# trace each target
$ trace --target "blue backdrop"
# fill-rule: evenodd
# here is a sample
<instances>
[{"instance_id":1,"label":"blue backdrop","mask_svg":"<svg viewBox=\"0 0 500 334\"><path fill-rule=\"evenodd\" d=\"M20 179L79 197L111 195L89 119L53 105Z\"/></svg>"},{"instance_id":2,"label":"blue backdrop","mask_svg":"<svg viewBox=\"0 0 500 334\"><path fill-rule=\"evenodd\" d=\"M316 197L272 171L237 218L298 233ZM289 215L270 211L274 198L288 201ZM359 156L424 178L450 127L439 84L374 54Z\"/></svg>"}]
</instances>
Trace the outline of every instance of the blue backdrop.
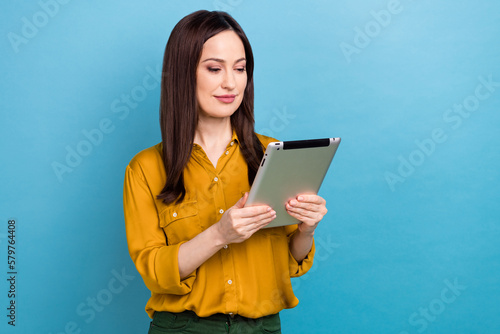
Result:
<instances>
[{"instance_id":1,"label":"blue backdrop","mask_svg":"<svg viewBox=\"0 0 500 334\"><path fill-rule=\"evenodd\" d=\"M160 141L158 121L160 67L169 32L180 18L198 9L229 11L245 29L255 51L256 127L259 132L285 140L338 136L344 139L320 193L327 199L329 212L316 233L317 253L312 271L292 283L300 302L295 309L282 311L283 333L498 333L500 329L500 247L500 167L498 131L500 119L500 1L363 0L315 1L214 0L206 1L94 1L44 0L36 1L5 1L0 5L1 39L0 205L1 333L146 333L149 321L144 309L149 294L127 253L122 208L123 170L135 153Z\"/></svg>"}]
</instances>

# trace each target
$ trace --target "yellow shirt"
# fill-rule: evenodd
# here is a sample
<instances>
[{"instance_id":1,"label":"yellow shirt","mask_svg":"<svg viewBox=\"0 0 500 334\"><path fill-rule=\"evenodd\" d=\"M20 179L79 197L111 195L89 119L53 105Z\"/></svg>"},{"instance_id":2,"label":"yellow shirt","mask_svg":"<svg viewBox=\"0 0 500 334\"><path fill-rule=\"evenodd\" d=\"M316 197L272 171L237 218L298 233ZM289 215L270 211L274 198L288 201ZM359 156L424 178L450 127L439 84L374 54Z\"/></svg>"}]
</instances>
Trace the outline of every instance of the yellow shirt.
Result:
<instances>
[{"instance_id":1,"label":"yellow shirt","mask_svg":"<svg viewBox=\"0 0 500 334\"><path fill-rule=\"evenodd\" d=\"M248 181L247 166L240 149L237 137L234 133L232 139L223 155L219 159L215 168L201 147L195 143L191 157L184 171L186 197L182 203L167 205L156 198L164 186L166 178L161 155L161 143L137 154L127 166L124 187L124 206L126 233L130 255L151 294L145 309L151 318L155 311L181 312L187 310L194 311L198 316L205 317L215 313L236 314L251 318L255 318L276 313L285 308L294 307L299 303L293 292L290 278L300 276L309 270L313 263L314 245L306 258L300 264L294 259L289 250L289 239L296 229L297 225L260 230L244 242L227 245L210 258L186 278L180 279L178 264L178 250L181 245L220 220L224 212L236 203L250 187ZM265 147L274 139L259 135L259 139Z\"/></svg>"}]
</instances>

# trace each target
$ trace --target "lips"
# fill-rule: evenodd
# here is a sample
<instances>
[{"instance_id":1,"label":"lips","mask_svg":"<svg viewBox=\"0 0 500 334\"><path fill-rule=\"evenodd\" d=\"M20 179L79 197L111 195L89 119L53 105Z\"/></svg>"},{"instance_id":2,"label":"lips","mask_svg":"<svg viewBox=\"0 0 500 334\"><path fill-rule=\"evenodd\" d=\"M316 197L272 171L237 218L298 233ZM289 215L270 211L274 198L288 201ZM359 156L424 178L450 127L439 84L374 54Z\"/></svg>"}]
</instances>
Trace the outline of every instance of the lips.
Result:
<instances>
[{"instance_id":1,"label":"lips","mask_svg":"<svg viewBox=\"0 0 500 334\"><path fill-rule=\"evenodd\" d=\"M230 95L223 95L215 96L215 98L224 103L232 103L235 99L236 95L232 95L232 94Z\"/></svg>"}]
</instances>

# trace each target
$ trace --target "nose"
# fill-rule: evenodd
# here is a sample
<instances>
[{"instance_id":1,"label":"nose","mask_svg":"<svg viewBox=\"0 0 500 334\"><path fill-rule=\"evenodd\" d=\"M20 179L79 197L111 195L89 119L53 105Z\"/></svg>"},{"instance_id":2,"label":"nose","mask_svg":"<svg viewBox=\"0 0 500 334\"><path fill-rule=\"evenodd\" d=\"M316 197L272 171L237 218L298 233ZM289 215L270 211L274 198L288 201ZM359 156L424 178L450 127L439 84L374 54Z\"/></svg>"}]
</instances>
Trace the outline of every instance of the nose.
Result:
<instances>
[{"instance_id":1,"label":"nose","mask_svg":"<svg viewBox=\"0 0 500 334\"><path fill-rule=\"evenodd\" d=\"M231 71L228 71L224 76L222 84L222 88L229 90L233 90L236 86L234 75Z\"/></svg>"}]
</instances>

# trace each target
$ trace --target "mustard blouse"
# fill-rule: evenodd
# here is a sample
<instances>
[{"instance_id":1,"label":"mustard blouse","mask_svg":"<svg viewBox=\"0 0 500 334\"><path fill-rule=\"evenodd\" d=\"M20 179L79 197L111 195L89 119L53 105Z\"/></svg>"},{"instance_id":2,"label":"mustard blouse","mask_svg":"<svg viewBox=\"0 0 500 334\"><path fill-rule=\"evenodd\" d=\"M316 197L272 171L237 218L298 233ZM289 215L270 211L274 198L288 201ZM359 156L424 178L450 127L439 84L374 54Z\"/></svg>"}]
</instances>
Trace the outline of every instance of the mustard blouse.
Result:
<instances>
[{"instance_id":1,"label":"mustard blouse","mask_svg":"<svg viewBox=\"0 0 500 334\"><path fill-rule=\"evenodd\" d=\"M156 198L164 186L166 177L161 155L161 143L136 154L127 167L124 185L124 208L126 232L130 256L152 295L145 308L151 319L155 311L181 312L187 310L193 311L202 318L216 313L237 314L251 318L255 318L279 312L283 309L294 307L299 303L293 292L290 278L303 275L312 266L315 249L314 245L306 258L299 264L289 251L289 240L298 225L263 229L257 232L246 241L225 246L184 279L180 278L178 264L178 250L181 245L220 220L224 212L236 203L250 188L247 175L247 165L241 152L237 136L233 134L232 139L215 168L199 145L194 144L192 155L184 171L186 197L182 203L167 205ZM264 147L274 139L261 135L257 135Z\"/></svg>"}]
</instances>

